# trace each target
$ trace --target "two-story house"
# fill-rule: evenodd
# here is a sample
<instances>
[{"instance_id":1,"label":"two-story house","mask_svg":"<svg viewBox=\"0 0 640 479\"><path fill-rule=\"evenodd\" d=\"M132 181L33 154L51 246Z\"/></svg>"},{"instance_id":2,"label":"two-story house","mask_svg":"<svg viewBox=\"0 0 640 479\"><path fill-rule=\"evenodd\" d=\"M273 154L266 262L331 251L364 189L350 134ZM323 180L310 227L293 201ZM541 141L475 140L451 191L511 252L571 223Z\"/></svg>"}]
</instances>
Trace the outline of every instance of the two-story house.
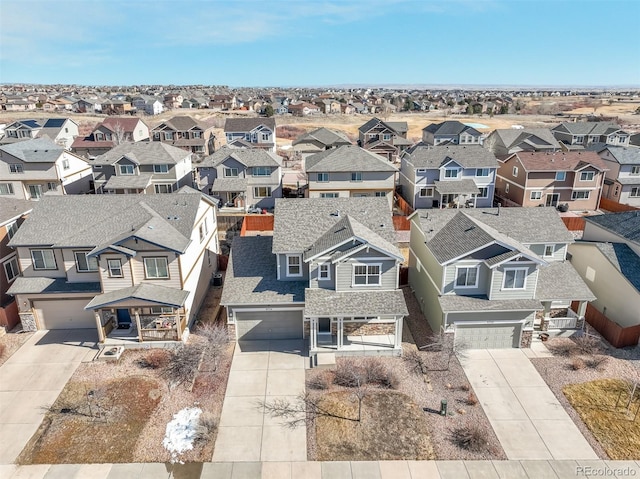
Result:
<instances>
[{"instance_id":1,"label":"two-story house","mask_svg":"<svg viewBox=\"0 0 640 479\"><path fill-rule=\"evenodd\" d=\"M0 197L0 265L3 265L0 269L0 328L5 328L8 332L19 323L18 309L14 297L7 293L9 287L20 274L19 262L15 250L8 247L8 243L12 239L27 216L32 210L34 205L32 201Z\"/></svg>"},{"instance_id":2,"label":"two-story house","mask_svg":"<svg viewBox=\"0 0 640 479\"><path fill-rule=\"evenodd\" d=\"M69 149L72 143L79 133L78 124L69 118L50 118L45 120L20 120L12 123L5 128L5 134L0 140L0 144L5 144L28 139L39 138L46 136L62 147Z\"/></svg>"},{"instance_id":3,"label":"two-story house","mask_svg":"<svg viewBox=\"0 0 640 479\"><path fill-rule=\"evenodd\" d=\"M259 117L257 118L227 118L225 122L224 131L226 139L228 145L236 145L237 142L241 142L236 146L245 147L248 145L250 147L264 149L275 153L276 139L276 126L274 118L265 118Z\"/></svg>"},{"instance_id":4,"label":"two-story house","mask_svg":"<svg viewBox=\"0 0 640 479\"><path fill-rule=\"evenodd\" d=\"M41 120L29 119L19 120L11 123L4 128L4 135L0 140L0 144L7 144L36 138L43 126Z\"/></svg>"},{"instance_id":5,"label":"two-story house","mask_svg":"<svg viewBox=\"0 0 640 479\"><path fill-rule=\"evenodd\" d=\"M305 159L305 172L307 176L308 192L309 198L368 197L387 197L390 209L393 204L393 193L395 189L395 177L398 170L385 159L378 155L354 145L347 145L314 154Z\"/></svg>"},{"instance_id":6,"label":"two-story house","mask_svg":"<svg viewBox=\"0 0 640 479\"><path fill-rule=\"evenodd\" d=\"M358 134L358 145L363 148L379 155L390 161L396 160L402 152L412 144L407 138L408 126L407 122L386 122L374 117L363 125L359 127Z\"/></svg>"},{"instance_id":7,"label":"two-story house","mask_svg":"<svg viewBox=\"0 0 640 479\"><path fill-rule=\"evenodd\" d=\"M322 127L305 133L293 140L292 147L294 151L300 153L303 160L310 155L334 148L346 145L351 145L352 143L344 133Z\"/></svg>"},{"instance_id":8,"label":"two-story house","mask_svg":"<svg viewBox=\"0 0 640 479\"><path fill-rule=\"evenodd\" d=\"M184 339L204 297L217 266L218 241L215 207L212 201L195 190L186 188L173 195L124 195L47 197L37 205L9 243L17 252L21 274L10 287L9 293L16 296L22 324L25 330L95 328L101 344L114 339L119 344L135 344L141 342L164 340L169 341Z\"/></svg>"},{"instance_id":9,"label":"two-story house","mask_svg":"<svg viewBox=\"0 0 640 479\"><path fill-rule=\"evenodd\" d=\"M513 154L501 163L497 173L496 188L496 195L520 206L557 206L565 203L570 210L594 210L598 208L607 166L594 151L580 151L565 152L521 152Z\"/></svg>"},{"instance_id":10,"label":"two-story house","mask_svg":"<svg viewBox=\"0 0 640 479\"><path fill-rule=\"evenodd\" d=\"M58 195L90 193L91 168L84 159L66 150L47 137L43 137L4 145L0 147L0 195L20 199L30 199L37 200L46 194Z\"/></svg>"},{"instance_id":11,"label":"two-story house","mask_svg":"<svg viewBox=\"0 0 640 479\"><path fill-rule=\"evenodd\" d=\"M470 348L508 348L529 347L535 326L541 330L582 328L587 302L596 299L566 258L567 247L574 239L553 208L486 208L462 210L416 210L410 217L409 283L432 330L453 333L459 346Z\"/></svg>"},{"instance_id":12,"label":"two-story house","mask_svg":"<svg viewBox=\"0 0 640 479\"><path fill-rule=\"evenodd\" d=\"M262 149L250 148L238 149L224 146L197 164L197 175L200 190L220 198L224 208L235 208L245 211L251 206L263 209L274 207L276 198L282 198L281 178L282 180L281 158L274 153Z\"/></svg>"},{"instance_id":13,"label":"two-story house","mask_svg":"<svg viewBox=\"0 0 640 479\"><path fill-rule=\"evenodd\" d=\"M537 128L515 129L511 129L497 129L491 132L483 142L483 146L491 151L497 158L504 159L514 153L522 151L537 151L552 152L561 150L560 145L549 128Z\"/></svg>"},{"instance_id":14,"label":"two-story house","mask_svg":"<svg viewBox=\"0 0 640 479\"><path fill-rule=\"evenodd\" d=\"M274 236L237 237L233 242L221 302L226 308L228 325L238 340L308 339L311 357L323 352L359 354L401 354L403 316L408 314L403 293L398 287L398 269L404 258L396 246L391 211L383 198L342 198L330 199L304 198L276 200Z\"/></svg>"},{"instance_id":15,"label":"two-story house","mask_svg":"<svg viewBox=\"0 0 640 479\"><path fill-rule=\"evenodd\" d=\"M118 144L125 142L136 142L149 141L150 136L149 127L141 119L133 117L123 118L111 117L105 119L95 127L91 134L84 138L78 138L72 143L71 147L72 151L86 158L94 158L105 153Z\"/></svg>"},{"instance_id":16,"label":"two-story house","mask_svg":"<svg viewBox=\"0 0 640 479\"><path fill-rule=\"evenodd\" d=\"M213 132L213 126L209 127L189 116L177 116L163 122L151 131L153 141L158 141L190 151L195 154L202 155L207 155L212 154L215 150L215 136Z\"/></svg>"},{"instance_id":17,"label":"two-story house","mask_svg":"<svg viewBox=\"0 0 640 479\"><path fill-rule=\"evenodd\" d=\"M440 145L467 145L482 144L484 137L481 133L474 128L457 121L446 121L439 123L433 123L422 129L422 144L433 146Z\"/></svg>"},{"instance_id":18,"label":"two-story house","mask_svg":"<svg viewBox=\"0 0 640 479\"><path fill-rule=\"evenodd\" d=\"M619 203L640 207L640 148L631 146L632 147L611 146L609 145L597 150L598 154L609 170L606 172L603 189L603 197Z\"/></svg>"},{"instance_id":19,"label":"two-story house","mask_svg":"<svg viewBox=\"0 0 640 479\"><path fill-rule=\"evenodd\" d=\"M184 186L193 186L193 181L191 152L159 142L140 142L138 143L122 143L107 152L90 161L93 174L94 186L96 193L136 194L141 193L151 194L156 193L172 193Z\"/></svg>"},{"instance_id":20,"label":"two-story house","mask_svg":"<svg viewBox=\"0 0 640 479\"><path fill-rule=\"evenodd\" d=\"M563 145L586 147L593 144L602 143L617 146L629 146L630 133L623 130L620 126L610 122L564 122L552 129L555 138Z\"/></svg>"},{"instance_id":21,"label":"two-story house","mask_svg":"<svg viewBox=\"0 0 640 479\"><path fill-rule=\"evenodd\" d=\"M498 161L490 151L478 145L468 146L453 145L435 147L420 146L402 154L399 181L402 196L413 208L439 208L471 206L476 207L489 207L493 205L494 188Z\"/></svg>"}]
</instances>

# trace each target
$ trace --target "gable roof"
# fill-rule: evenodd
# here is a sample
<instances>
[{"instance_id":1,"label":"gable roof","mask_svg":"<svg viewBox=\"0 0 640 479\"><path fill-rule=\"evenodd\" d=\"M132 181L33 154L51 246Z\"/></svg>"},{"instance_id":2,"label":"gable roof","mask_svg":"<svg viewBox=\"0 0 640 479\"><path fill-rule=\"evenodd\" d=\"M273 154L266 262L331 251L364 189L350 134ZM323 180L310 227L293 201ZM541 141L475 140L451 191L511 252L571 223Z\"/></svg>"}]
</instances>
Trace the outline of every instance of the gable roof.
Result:
<instances>
[{"instance_id":1,"label":"gable roof","mask_svg":"<svg viewBox=\"0 0 640 479\"><path fill-rule=\"evenodd\" d=\"M365 133L373 128L377 125L380 124L385 127L399 135L405 134L408 130L408 126L407 122L384 122L376 117L374 117L358 128L360 132Z\"/></svg>"},{"instance_id":2,"label":"gable roof","mask_svg":"<svg viewBox=\"0 0 640 479\"><path fill-rule=\"evenodd\" d=\"M348 137L341 132L322 127L303 134L297 138L292 143L293 146L310 141L318 141L326 147L331 147L336 145L351 144L351 142Z\"/></svg>"},{"instance_id":3,"label":"gable roof","mask_svg":"<svg viewBox=\"0 0 640 479\"><path fill-rule=\"evenodd\" d=\"M514 156L516 156L526 171L576 171L590 165L601 171L608 171L609 169L604 162L595 151L589 151L582 150L578 151L558 152L516 152L504 161L507 161Z\"/></svg>"},{"instance_id":4,"label":"gable roof","mask_svg":"<svg viewBox=\"0 0 640 479\"><path fill-rule=\"evenodd\" d=\"M640 210L611 213L602 215L586 216L585 219L587 222L592 223L610 231L626 239L640 244Z\"/></svg>"},{"instance_id":5,"label":"gable roof","mask_svg":"<svg viewBox=\"0 0 640 479\"><path fill-rule=\"evenodd\" d=\"M482 134L472 127L458 121L454 120L450 120L439 123L433 123L423 128L423 131L426 131L435 135L458 135L463 132L466 132L472 135L476 136L480 136Z\"/></svg>"},{"instance_id":6,"label":"gable roof","mask_svg":"<svg viewBox=\"0 0 640 479\"><path fill-rule=\"evenodd\" d=\"M514 147L524 142L527 142L533 145L536 139L538 139L552 147L560 150L560 145L550 129L546 128L527 128L525 129L497 129L492 133L498 136L506 148L509 149Z\"/></svg>"},{"instance_id":7,"label":"gable roof","mask_svg":"<svg viewBox=\"0 0 640 479\"><path fill-rule=\"evenodd\" d=\"M58 145L48 137L30 139L0 146L0 150L26 163L53 163L64 153L64 148Z\"/></svg>"},{"instance_id":8,"label":"gable roof","mask_svg":"<svg viewBox=\"0 0 640 479\"><path fill-rule=\"evenodd\" d=\"M617 162L622 165L640 165L640 148L636 147L626 147L605 145L603 149L607 149Z\"/></svg>"},{"instance_id":9,"label":"gable roof","mask_svg":"<svg viewBox=\"0 0 640 479\"><path fill-rule=\"evenodd\" d=\"M201 123L189 116L176 116L163 122L157 126L153 129L154 131L159 130L165 125L177 131L187 131L195 127L205 130L208 128Z\"/></svg>"},{"instance_id":10,"label":"gable roof","mask_svg":"<svg viewBox=\"0 0 640 479\"><path fill-rule=\"evenodd\" d=\"M249 132L262 125L263 125L275 132L276 125L273 117L266 118L260 117L255 118L227 118L225 121L224 132Z\"/></svg>"},{"instance_id":11,"label":"gable roof","mask_svg":"<svg viewBox=\"0 0 640 479\"><path fill-rule=\"evenodd\" d=\"M573 135L607 135L621 130L620 126L611 122L564 122L553 128L553 131L557 131L561 132L564 131Z\"/></svg>"},{"instance_id":12,"label":"gable roof","mask_svg":"<svg viewBox=\"0 0 640 479\"><path fill-rule=\"evenodd\" d=\"M640 292L640 256L633 251L627 244L623 243L593 243L598 249L625 278Z\"/></svg>"},{"instance_id":13,"label":"gable roof","mask_svg":"<svg viewBox=\"0 0 640 479\"><path fill-rule=\"evenodd\" d=\"M94 130L100 128L98 127L103 126L111 131L114 131L118 128L122 128L126 132L133 132L137 126L140 121L148 128L148 127L141 119L134 117L108 117L103 120Z\"/></svg>"},{"instance_id":14,"label":"gable roof","mask_svg":"<svg viewBox=\"0 0 640 479\"><path fill-rule=\"evenodd\" d=\"M491 151L479 145L447 145L445 146L421 146L413 149L411 153L407 153L403 154L401 161L410 163L416 168L436 169L453 160L461 166L465 168L498 168L498 161Z\"/></svg>"},{"instance_id":15,"label":"gable roof","mask_svg":"<svg viewBox=\"0 0 640 479\"><path fill-rule=\"evenodd\" d=\"M182 149L172 146L163 142L148 142L127 142L116 146L107 152L91 160L91 164L106 165L112 164L125 157L141 165L164 164L175 164L188 157L191 153Z\"/></svg>"},{"instance_id":16,"label":"gable roof","mask_svg":"<svg viewBox=\"0 0 640 479\"><path fill-rule=\"evenodd\" d=\"M205 157L198 165L198 167L215 167L221 164L230 158L234 159L249 168L251 167L266 166L276 167L281 166L275 153L269 152L265 150L257 148L233 148L225 145L210 155Z\"/></svg>"},{"instance_id":17,"label":"gable roof","mask_svg":"<svg viewBox=\"0 0 640 479\"><path fill-rule=\"evenodd\" d=\"M308 172L381 172L392 172L399 171L390 162L382 158L381 156L354 145L346 145L311 155L305 161L305 170Z\"/></svg>"},{"instance_id":18,"label":"gable roof","mask_svg":"<svg viewBox=\"0 0 640 479\"><path fill-rule=\"evenodd\" d=\"M134 299L156 303L176 307L180 307L184 305L190 291L185 290L142 282L134 286L119 289L95 296L85 307L86 310L99 308L130 299Z\"/></svg>"},{"instance_id":19,"label":"gable roof","mask_svg":"<svg viewBox=\"0 0 640 479\"><path fill-rule=\"evenodd\" d=\"M4 225L10 220L16 217L26 214L31 211L35 203L33 201L10 198L3 196L0 199L0 225Z\"/></svg>"}]
</instances>

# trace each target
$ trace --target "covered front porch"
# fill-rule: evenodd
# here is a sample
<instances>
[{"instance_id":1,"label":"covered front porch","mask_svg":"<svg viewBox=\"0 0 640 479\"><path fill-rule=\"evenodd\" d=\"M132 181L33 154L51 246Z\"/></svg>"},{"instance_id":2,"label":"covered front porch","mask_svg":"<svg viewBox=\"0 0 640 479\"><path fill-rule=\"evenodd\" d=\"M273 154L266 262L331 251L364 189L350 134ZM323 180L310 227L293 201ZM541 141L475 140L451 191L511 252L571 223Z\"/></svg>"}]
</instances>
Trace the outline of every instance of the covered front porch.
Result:
<instances>
[{"instance_id":1,"label":"covered front porch","mask_svg":"<svg viewBox=\"0 0 640 479\"><path fill-rule=\"evenodd\" d=\"M100 193L131 194L145 194L151 185L152 175L151 173L141 173L137 175L112 175L102 186Z\"/></svg>"},{"instance_id":2,"label":"covered front porch","mask_svg":"<svg viewBox=\"0 0 640 479\"><path fill-rule=\"evenodd\" d=\"M480 191L473 179L467 179L444 181L434 180L435 190L440 195L440 201L439 205L441 209L450 208L455 208L476 207L477 201L477 197Z\"/></svg>"},{"instance_id":3,"label":"covered front porch","mask_svg":"<svg viewBox=\"0 0 640 479\"><path fill-rule=\"evenodd\" d=\"M246 179L240 178L216 178L213 183L211 189L211 195L221 198L222 201L221 212L223 209L239 211L244 211L246 204L246 190L247 188Z\"/></svg>"}]
</instances>

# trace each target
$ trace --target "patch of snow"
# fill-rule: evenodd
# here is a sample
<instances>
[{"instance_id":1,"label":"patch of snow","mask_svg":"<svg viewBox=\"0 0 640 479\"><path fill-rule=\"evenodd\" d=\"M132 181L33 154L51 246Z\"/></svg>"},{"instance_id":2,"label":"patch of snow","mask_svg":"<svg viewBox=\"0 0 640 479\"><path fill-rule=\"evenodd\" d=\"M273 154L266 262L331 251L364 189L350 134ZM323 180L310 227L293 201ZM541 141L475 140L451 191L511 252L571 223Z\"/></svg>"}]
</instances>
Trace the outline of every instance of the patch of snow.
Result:
<instances>
[{"instance_id":1,"label":"patch of snow","mask_svg":"<svg viewBox=\"0 0 640 479\"><path fill-rule=\"evenodd\" d=\"M512 127L510 128L515 129L524 129L524 126L522 125L515 124L510 126Z\"/></svg>"},{"instance_id":2,"label":"patch of snow","mask_svg":"<svg viewBox=\"0 0 640 479\"><path fill-rule=\"evenodd\" d=\"M178 455L186 451L193 449L193 443L195 439L197 427L199 422L199 418L202 411L200 408L195 407L191 408L186 408L181 410L173 416L173 420L167 423L165 437L163 441L163 445L172 455L172 462L178 461Z\"/></svg>"}]
</instances>

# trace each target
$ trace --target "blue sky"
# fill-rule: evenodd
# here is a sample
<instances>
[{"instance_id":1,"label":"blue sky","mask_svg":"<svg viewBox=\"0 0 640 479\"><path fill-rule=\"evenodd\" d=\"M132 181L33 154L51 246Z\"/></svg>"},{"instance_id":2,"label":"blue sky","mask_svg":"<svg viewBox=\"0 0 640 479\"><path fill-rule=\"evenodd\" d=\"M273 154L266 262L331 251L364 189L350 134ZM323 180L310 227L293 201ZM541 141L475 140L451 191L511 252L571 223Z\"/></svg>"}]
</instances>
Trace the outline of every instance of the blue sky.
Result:
<instances>
[{"instance_id":1,"label":"blue sky","mask_svg":"<svg viewBox=\"0 0 640 479\"><path fill-rule=\"evenodd\" d=\"M332 0L231 1L213 0L0 0L0 82L67 83L109 85L151 84L196 84L240 86L314 86L356 84L500 85L574 85L597 86L640 85L640 0Z\"/></svg>"}]
</instances>

